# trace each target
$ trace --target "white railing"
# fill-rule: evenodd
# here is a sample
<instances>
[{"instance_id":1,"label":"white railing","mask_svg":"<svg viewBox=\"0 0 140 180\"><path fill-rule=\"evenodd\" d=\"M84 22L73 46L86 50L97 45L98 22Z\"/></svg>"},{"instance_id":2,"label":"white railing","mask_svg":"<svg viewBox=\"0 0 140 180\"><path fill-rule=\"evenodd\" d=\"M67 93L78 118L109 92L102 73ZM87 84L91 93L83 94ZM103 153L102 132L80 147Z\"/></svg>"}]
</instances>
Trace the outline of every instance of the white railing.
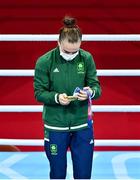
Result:
<instances>
[{"instance_id":1,"label":"white railing","mask_svg":"<svg viewBox=\"0 0 140 180\"><path fill-rule=\"evenodd\" d=\"M0 37L0 41L57 41L59 35L57 34L1 34ZM82 40L85 41L140 41L140 34L94 34L83 34Z\"/></svg>"},{"instance_id":2,"label":"white railing","mask_svg":"<svg viewBox=\"0 0 140 180\"><path fill-rule=\"evenodd\" d=\"M117 70L115 69L111 70L107 69L103 69L101 70L97 70L97 75L100 76L140 76L140 69L117 69ZM11 69L13 70L9 69L1 69L0 72L0 76L34 76L34 70L32 69Z\"/></svg>"},{"instance_id":3,"label":"white railing","mask_svg":"<svg viewBox=\"0 0 140 180\"><path fill-rule=\"evenodd\" d=\"M140 140L136 140L120 139L115 140L111 139L105 140L99 139L95 139L95 146L124 146L122 147L127 146L138 146L136 147L140 146ZM0 145L9 145L24 146L43 146L44 144L44 140L42 139L0 139Z\"/></svg>"},{"instance_id":4,"label":"white railing","mask_svg":"<svg viewBox=\"0 0 140 180\"><path fill-rule=\"evenodd\" d=\"M0 35L0 41L57 41L58 39L58 34L43 34L11 34L4 34ZM140 41L140 34L100 34L96 35L92 34L84 34L82 38L83 41ZM92 111L95 112L140 112L140 105L96 105L92 106ZM42 112L43 110L43 106L41 105L12 105L10 106L6 105L2 105L4 106L0 106L0 112ZM9 145L30 146L43 146L44 144L44 140L40 139L0 139L0 145ZM108 140L96 139L95 142L95 146L140 146L140 140L126 140L122 139L112 140L113 139ZM140 76L140 70L138 69L128 69L110 70L106 69L104 70L97 70L97 75L100 76ZM34 76L34 70L11 70L8 69L4 70L0 70L0 76Z\"/></svg>"},{"instance_id":5,"label":"white railing","mask_svg":"<svg viewBox=\"0 0 140 180\"><path fill-rule=\"evenodd\" d=\"M92 105L92 111L95 112L140 112L140 105ZM41 105L0 105L0 112L42 112L43 110L43 106Z\"/></svg>"}]
</instances>

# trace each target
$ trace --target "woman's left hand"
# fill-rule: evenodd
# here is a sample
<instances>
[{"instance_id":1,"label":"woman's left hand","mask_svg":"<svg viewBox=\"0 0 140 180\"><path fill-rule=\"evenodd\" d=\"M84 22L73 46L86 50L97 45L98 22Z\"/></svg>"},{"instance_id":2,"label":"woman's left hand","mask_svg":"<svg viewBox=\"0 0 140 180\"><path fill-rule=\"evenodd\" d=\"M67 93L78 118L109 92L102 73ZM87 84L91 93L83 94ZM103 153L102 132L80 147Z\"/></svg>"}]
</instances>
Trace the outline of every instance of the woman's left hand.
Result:
<instances>
[{"instance_id":1,"label":"woman's left hand","mask_svg":"<svg viewBox=\"0 0 140 180\"><path fill-rule=\"evenodd\" d=\"M77 94L78 100L83 101L89 98L88 97L86 90L87 91L91 91L91 95L92 93L92 89L89 87L84 87L83 90L80 90L80 93Z\"/></svg>"}]
</instances>

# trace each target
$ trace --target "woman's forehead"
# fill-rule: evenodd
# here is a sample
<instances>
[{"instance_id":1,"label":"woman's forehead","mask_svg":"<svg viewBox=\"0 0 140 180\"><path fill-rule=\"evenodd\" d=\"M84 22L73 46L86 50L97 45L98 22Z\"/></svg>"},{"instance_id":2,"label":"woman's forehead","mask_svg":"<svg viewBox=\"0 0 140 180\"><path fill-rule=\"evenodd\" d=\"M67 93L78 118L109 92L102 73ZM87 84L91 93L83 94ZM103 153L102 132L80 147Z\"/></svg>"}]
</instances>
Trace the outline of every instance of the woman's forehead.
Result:
<instances>
[{"instance_id":1,"label":"woman's forehead","mask_svg":"<svg viewBox=\"0 0 140 180\"><path fill-rule=\"evenodd\" d=\"M75 51L79 49L81 44L81 41L79 41L75 43L71 43L66 40L62 40L64 41L61 41L62 48L63 48L68 51Z\"/></svg>"}]
</instances>

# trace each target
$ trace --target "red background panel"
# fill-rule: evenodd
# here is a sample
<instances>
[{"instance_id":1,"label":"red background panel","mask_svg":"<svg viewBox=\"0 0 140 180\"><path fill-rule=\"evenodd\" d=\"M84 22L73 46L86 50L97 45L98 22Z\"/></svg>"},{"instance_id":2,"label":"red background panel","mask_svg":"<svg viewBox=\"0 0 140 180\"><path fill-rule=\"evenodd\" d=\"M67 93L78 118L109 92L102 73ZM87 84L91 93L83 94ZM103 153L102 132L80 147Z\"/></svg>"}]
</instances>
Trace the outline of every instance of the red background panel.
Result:
<instances>
[{"instance_id":1,"label":"red background panel","mask_svg":"<svg viewBox=\"0 0 140 180\"><path fill-rule=\"evenodd\" d=\"M1 1L0 8L0 34L57 34L62 26L62 19L66 14L76 17L83 34L139 34L140 30L140 15L139 11L140 7L140 1L136 0L129 0L125 1L117 0L112 1L108 0L104 1L90 0L83 2L79 0L75 1L66 1L62 0L58 1L53 0L51 1L42 0L38 1L28 1L8 0L6 1ZM89 52L93 55L97 69L140 69L140 42L83 42L81 47ZM94 121L95 139L140 139L140 121L140 113L94 113ZM34 69L38 57L44 54L44 53L57 46L57 42L4 42L0 41L0 69ZM92 102L93 104L104 105L140 105L140 77L115 77L99 77L102 89L102 95L100 99ZM0 113L0 138L25 138L38 139L43 138L43 128L42 113ZM41 104L35 101L33 90L33 77L0 77L0 105L34 105ZM36 147L20 147L21 150L41 150L44 148ZM127 147L128 150L133 149ZM113 150L113 147L108 147Z\"/></svg>"},{"instance_id":2,"label":"red background panel","mask_svg":"<svg viewBox=\"0 0 140 180\"><path fill-rule=\"evenodd\" d=\"M53 0L49 2L44 0L38 1L26 1L22 2L17 0L13 1L8 0L1 2L0 11L0 22L1 26L0 33L4 34L7 33L57 33L59 28L63 25L60 22L64 15L68 14L76 17L79 23L79 25L83 31L83 33L110 33L108 34L117 33L139 33L140 29L139 21L140 17L139 11L140 3L138 0L129 0L125 1L117 0L112 1L110 0L99 0L101 1L93 0L89 0L82 2L80 0L74 1L67 1L61 0L59 1Z\"/></svg>"},{"instance_id":3,"label":"red background panel","mask_svg":"<svg viewBox=\"0 0 140 180\"><path fill-rule=\"evenodd\" d=\"M97 100L93 101L93 104L104 105L111 105L109 104L116 105L139 105L140 100L140 96L139 94L140 90L140 86L138 84L140 78L138 77L99 77L100 82L102 90L102 95L99 100ZM34 97L33 81L33 77L0 77L0 84L2 84L1 88L0 99L0 104L3 105L28 105L41 104L37 102L36 101Z\"/></svg>"},{"instance_id":4,"label":"red background panel","mask_svg":"<svg viewBox=\"0 0 140 180\"><path fill-rule=\"evenodd\" d=\"M97 70L98 69L139 69L140 67L140 42L82 42L82 44L81 48L82 48L90 52L93 56L96 63ZM33 69L38 58L38 57L42 55L53 48L57 47L57 42L0 42L0 68L3 69Z\"/></svg>"}]
</instances>

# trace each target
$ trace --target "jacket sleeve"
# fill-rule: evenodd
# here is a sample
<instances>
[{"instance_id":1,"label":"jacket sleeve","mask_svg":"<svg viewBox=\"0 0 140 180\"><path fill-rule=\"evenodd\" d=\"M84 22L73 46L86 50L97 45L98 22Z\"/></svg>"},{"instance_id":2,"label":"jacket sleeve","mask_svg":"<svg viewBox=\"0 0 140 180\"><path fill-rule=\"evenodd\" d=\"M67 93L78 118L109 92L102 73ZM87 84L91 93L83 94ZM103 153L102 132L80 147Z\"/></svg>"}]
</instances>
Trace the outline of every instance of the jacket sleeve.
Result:
<instances>
[{"instance_id":1,"label":"jacket sleeve","mask_svg":"<svg viewBox=\"0 0 140 180\"><path fill-rule=\"evenodd\" d=\"M94 61L92 57L92 55L89 55L88 59L87 60L88 62L86 76L86 85L88 86L93 90L94 94L93 99L95 99L99 98L101 94L101 90L100 83L97 76L96 66Z\"/></svg>"},{"instance_id":2,"label":"jacket sleeve","mask_svg":"<svg viewBox=\"0 0 140 180\"><path fill-rule=\"evenodd\" d=\"M51 105L56 104L56 95L59 95L54 91L50 91L49 89L50 85L49 76L49 71L48 69L50 68L47 68L47 64L43 63L45 62L41 60L43 59L38 59L38 60L35 67L34 78L34 95L36 99L39 102L43 102L41 103Z\"/></svg>"}]
</instances>

